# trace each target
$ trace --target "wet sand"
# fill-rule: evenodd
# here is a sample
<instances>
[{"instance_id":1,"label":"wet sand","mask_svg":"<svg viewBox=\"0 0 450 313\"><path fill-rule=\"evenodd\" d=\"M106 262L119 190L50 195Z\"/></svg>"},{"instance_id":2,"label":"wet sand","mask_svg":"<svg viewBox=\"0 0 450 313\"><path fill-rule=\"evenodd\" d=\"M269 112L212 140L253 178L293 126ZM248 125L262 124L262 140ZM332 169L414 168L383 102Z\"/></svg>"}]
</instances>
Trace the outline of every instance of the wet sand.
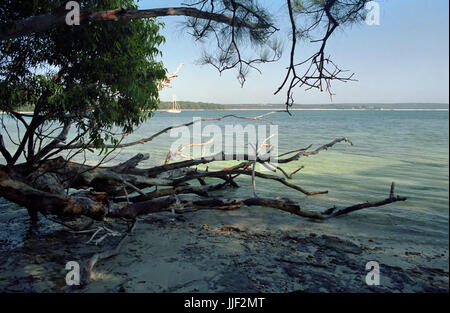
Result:
<instances>
[{"instance_id":1,"label":"wet sand","mask_svg":"<svg viewBox=\"0 0 450 313\"><path fill-rule=\"evenodd\" d=\"M326 227L316 227L317 222L305 221L302 228L289 226L275 230L266 224L259 224L257 220L245 218L248 208L230 212L204 211L175 216L170 213L160 213L139 218L136 229L126 240L119 255L99 263L94 267L90 284L82 289L65 286L65 264L69 261L78 261L83 265L94 253L106 250L117 242L117 238L109 237L98 246L86 243L92 234L75 234L60 226L44 220L36 226L29 226L22 244L0 253L0 292L245 292L449 292L448 251L416 250L407 247L392 249L382 243L355 234L343 237L325 232ZM380 286L368 286L365 281L366 273L365 264L373 260L380 262ZM18 225L29 225L24 209L19 209L14 223ZM109 226L124 230L126 226L125 222L114 222ZM81 219L76 223L80 225L88 221ZM273 214L284 214L275 210ZM299 218L285 214L291 218Z\"/></svg>"}]
</instances>

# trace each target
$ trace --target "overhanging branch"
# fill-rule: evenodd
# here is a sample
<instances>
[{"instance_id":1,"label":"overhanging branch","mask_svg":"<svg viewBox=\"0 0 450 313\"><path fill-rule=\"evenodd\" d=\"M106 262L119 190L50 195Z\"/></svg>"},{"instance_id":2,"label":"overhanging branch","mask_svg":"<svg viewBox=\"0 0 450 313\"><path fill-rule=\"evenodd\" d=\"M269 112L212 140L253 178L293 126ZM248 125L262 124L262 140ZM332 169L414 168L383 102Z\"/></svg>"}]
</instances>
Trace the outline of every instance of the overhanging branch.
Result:
<instances>
[{"instance_id":1,"label":"overhanging branch","mask_svg":"<svg viewBox=\"0 0 450 313\"><path fill-rule=\"evenodd\" d=\"M91 22L116 21L124 21L136 19L152 18L170 16L181 16L192 17L216 22L233 26L233 17L228 15L202 11L191 7L177 7L175 8L159 8L143 10L129 10L122 8L111 10L95 12L82 12L80 15L80 24ZM65 13L47 14L37 16L33 16L22 20L17 21L5 28L0 29L0 40L6 40L37 32L43 32L59 26L65 25ZM263 23L254 23L247 21L234 19L234 23L253 29L262 29L271 27L271 25Z\"/></svg>"}]
</instances>

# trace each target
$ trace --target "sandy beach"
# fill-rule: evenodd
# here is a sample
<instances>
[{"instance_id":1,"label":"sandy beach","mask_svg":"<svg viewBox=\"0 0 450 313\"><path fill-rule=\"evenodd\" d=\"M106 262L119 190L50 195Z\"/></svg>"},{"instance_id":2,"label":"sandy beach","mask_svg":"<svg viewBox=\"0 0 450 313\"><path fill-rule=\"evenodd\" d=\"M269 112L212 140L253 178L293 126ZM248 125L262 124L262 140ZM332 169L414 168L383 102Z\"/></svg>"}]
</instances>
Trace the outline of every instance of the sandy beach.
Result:
<instances>
[{"instance_id":1,"label":"sandy beach","mask_svg":"<svg viewBox=\"0 0 450 313\"><path fill-rule=\"evenodd\" d=\"M356 294L413 294L449 296L450 239L449 192L449 1L345 1L327 0L281 1L235 0L176 2L141 0L94 1L14 1L0 2L0 293L11 299L18 294L95 297L97 304L130 305L119 297L145 293L146 308L180 311L248 310L280 313L290 297L296 312L306 308L299 295L303 292L314 305L331 304L336 311L336 301L316 301L313 295ZM101 294L113 294L114 301L98 301ZM357 309L374 308L375 301L368 301ZM345 311L355 305L344 298ZM400 299L402 307L415 301ZM285 299L272 302L272 294ZM73 308L71 300L63 304Z\"/></svg>"},{"instance_id":2,"label":"sandy beach","mask_svg":"<svg viewBox=\"0 0 450 313\"><path fill-rule=\"evenodd\" d=\"M274 231L260 220L246 218L248 207L240 210L228 212L206 211L174 216L170 213L161 213L140 218L135 230L122 247L120 254L95 266L92 273L92 281L84 288L68 287L65 283L65 263L74 260L83 264L95 253L111 247L117 242L117 238L110 237L99 246L87 243L91 234L72 234L68 229L45 220L28 230L23 246L1 254L0 259L0 292L185 292L189 293L204 292L442 292L449 292L448 251L444 254L431 250L419 252L408 246L392 249L382 243L356 235L338 237L332 233L324 233L323 223L301 220L294 216L288 217L298 220L280 230ZM365 263L376 259L380 264L380 286L368 286L365 282ZM124 222L115 222L112 227L125 229ZM24 223L28 217L24 214L16 223ZM87 221L80 220L76 223L80 225Z\"/></svg>"}]
</instances>

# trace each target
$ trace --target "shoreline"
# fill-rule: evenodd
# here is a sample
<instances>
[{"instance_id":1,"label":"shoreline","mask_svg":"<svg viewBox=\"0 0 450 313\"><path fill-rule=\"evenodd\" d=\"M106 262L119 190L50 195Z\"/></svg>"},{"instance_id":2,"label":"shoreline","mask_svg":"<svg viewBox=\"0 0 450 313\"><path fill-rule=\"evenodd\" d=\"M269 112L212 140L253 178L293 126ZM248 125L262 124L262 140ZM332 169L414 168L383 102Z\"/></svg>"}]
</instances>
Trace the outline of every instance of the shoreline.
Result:
<instances>
[{"instance_id":1,"label":"shoreline","mask_svg":"<svg viewBox=\"0 0 450 313\"><path fill-rule=\"evenodd\" d=\"M435 111L448 112L450 109L346 109L314 108L308 109L302 108L292 108L288 111ZM182 109L182 113L184 111L284 111L284 108L264 108L244 109L240 109L232 108L230 109ZM23 114L33 114L33 111L19 111L16 113ZM158 109L153 112L168 112L170 109ZM6 112L0 111L0 114L6 114Z\"/></svg>"},{"instance_id":2,"label":"shoreline","mask_svg":"<svg viewBox=\"0 0 450 313\"><path fill-rule=\"evenodd\" d=\"M93 254L112 248L119 238L108 237L99 245L87 244L92 234L76 234L42 218L37 227L30 225L26 210L5 202L4 214L0 220L0 249L4 249L0 255L0 291L7 292L329 292L448 292L448 113L348 113L343 112L317 113L293 113L299 119L311 116L314 123L303 131L302 136L332 137L349 118L359 120L350 130L349 137L364 135L360 141L362 149L353 156L333 154L314 163L317 169L307 170L295 181L317 190L323 186L336 185L329 195L306 199L271 183L258 189L260 196L293 198L307 208L322 210L332 203L340 206L372 199L389 191L379 184L398 181L402 196L411 196L410 204L353 214L345 218L316 223L267 208L243 208L231 211L200 211L175 217L168 211L139 218L135 232L126 239L119 256L100 262L94 267L92 284L82 291L65 287L65 265L68 260L78 261L82 267ZM171 120L188 119L192 116L220 116L228 112L186 113L169 117L169 113L162 115L151 128L142 130L161 129ZM381 267L381 286L368 287L365 283L367 261L378 261ZM238 191L231 188L212 194L218 197L232 197L250 194L252 189L248 177L235 181L242 187ZM167 141L163 140L151 147L152 159L142 167L161 164L167 152ZM417 146L425 140L431 144L430 149L433 153L425 161ZM378 123L392 115L409 127L395 131L400 123ZM378 153L380 146L395 144L401 138L402 150L385 150ZM112 229L123 231L126 225L121 220L110 223ZM322 116L341 123L328 127L324 126ZM299 134L289 131L286 141L293 143ZM239 115L259 115L268 110L235 113ZM82 220L71 225L81 228L89 220ZM416 137L417 129L426 134L425 139ZM114 163L128 159L126 154L123 159L115 159ZM366 130L373 137L366 140ZM103 224L96 223L92 228L96 229ZM416 198L417 190L421 191L421 196ZM130 157L137 151L131 150ZM418 116L422 120L414 122Z\"/></svg>"},{"instance_id":3,"label":"shoreline","mask_svg":"<svg viewBox=\"0 0 450 313\"><path fill-rule=\"evenodd\" d=\"M289 111L449 111L449 109L319 109L321 108L313 109L305 109L289 109ZM284 108L274 108L272 109L182 109L182 111L284 111ZM166 112L169 110L157 110L154 112Z\"/></svg>"},{"instance_id":4,"label":"shoreline","mask_svg":"<svg viewBox=\"0 0 450 313\"><path fill-rule=\"evenodd\" d=\"M73 292L77 293L118 292L194 293L239 292L275 293L296 292L349 292L354 293L391 292L427 292L448 293L448 252L432 249L423 250L418 247L402 245L394 249L382 241L363 236L338 235L334 232L305 221L293 219L290 228L277 229L259 222L257 227L244 216L250 210L242 208L232 215L214 211L201 211L194 214L188 213L175 218L168 212L140 217L135 232L128 238L119 255L96 265L92 272L92 281L83 289L72 288L65 285L65 265L68 259L84 264L93 254L113 247L115 241L110 238L98 246L85 244L92 234L75 234L47 221L40 222L41 234L30 233L23 245L0 255L0 292ZM382 264L382 285L369 287L365 282L367 260L376 260ZM21 209L23 214L19 219L23 221L27 219L25 210Z\"/></svg>"}]
</instances>

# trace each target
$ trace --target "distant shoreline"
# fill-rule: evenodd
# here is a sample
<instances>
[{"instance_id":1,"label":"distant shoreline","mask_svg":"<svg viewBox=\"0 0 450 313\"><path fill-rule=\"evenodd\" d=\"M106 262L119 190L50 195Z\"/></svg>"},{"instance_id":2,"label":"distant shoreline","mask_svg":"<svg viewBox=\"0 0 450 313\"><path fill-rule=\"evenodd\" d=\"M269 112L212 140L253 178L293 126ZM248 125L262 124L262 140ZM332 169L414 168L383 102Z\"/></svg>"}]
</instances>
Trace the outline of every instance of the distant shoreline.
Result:
<instances>
[{"instance_id":1,"label":"distant shoreline","mask_svg":"<svg viewBox=\"0 0 450 313\"><path fill-rule=\"evenodd\" d=\"M313 108L309 109L299 108L290 108L289 111L449 111L449 109L327 109ZM277 111L284 110L284 108L274 108L268 109L257 108L253 109L248 109L182 109L182 111ZM156 112L166 112L169 110L163 109L161 110L156 110Z\"/></svg>"},{"instance_id":2,"label":"distant shoreline","mask_svg":"<svg viewBox=\"0 0 450 313\"><path fill-rule=\"evenodd\" d=\"M318 108L313 108L309 109L301 108L290 108L289 111L441 111L448 112L450 109L341 109L343 108L338 109L322 108L324 109ZM253 108L245 109L241 109L231 108L229 109L182 109L182 111L281 111L285 108L259 108L251 109ZM19 111L16 113L23 114L33 114L33 111ZM160 110L155 110L155 112L168 112L168 109L158 109ZM0 114L4 114L6 113L0 110Z\"/></svg>"}]
</instances>

